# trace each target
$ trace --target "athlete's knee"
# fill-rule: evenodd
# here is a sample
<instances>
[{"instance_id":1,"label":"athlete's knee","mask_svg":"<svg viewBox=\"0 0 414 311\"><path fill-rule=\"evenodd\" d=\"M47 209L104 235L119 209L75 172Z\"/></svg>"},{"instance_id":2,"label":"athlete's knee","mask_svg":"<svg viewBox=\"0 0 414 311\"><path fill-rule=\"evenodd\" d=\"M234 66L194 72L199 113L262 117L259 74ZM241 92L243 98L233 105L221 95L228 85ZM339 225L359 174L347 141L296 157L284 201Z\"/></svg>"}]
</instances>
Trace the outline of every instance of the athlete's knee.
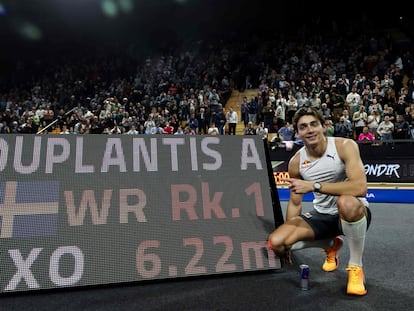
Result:
<instances>
[{"instance_id":1,"label":"athlete's knee","mask_svg":"<svg viewBox=\"0 0 414 311\"><path fill-rule=\"evenodd\" d=\"M282 253L286 251L286 247L279 235L274 232L270 234L268 238L268 248L271 249L277 253L281 254Z\"/></svg>"},{"instance_id":2,"label":"athlete's knee","mask_svg":"<svg viewBox=\"0 0 414 311\"><path fill-rule=\"evenodd\" d=\"M345 210L352 209L354 206L355 208L355 201L354 203L355 197L348 195L342 195L340 196L339 196L336 203L338 208L341 209Z\"/></svg>"},{"instance_id":3,"label":"athlete's knee","mask_svg":"<svg viewBox=\"0 0 414 311\"><path fill-rule=\"evenodd\" d=\"M364 216L365 212L365 208L361 202L356 198L352 196L348 195L341 195L336 202L341 219L342 218L349 221L354 221L359 219Z\"/></svg>"}]
</instances>

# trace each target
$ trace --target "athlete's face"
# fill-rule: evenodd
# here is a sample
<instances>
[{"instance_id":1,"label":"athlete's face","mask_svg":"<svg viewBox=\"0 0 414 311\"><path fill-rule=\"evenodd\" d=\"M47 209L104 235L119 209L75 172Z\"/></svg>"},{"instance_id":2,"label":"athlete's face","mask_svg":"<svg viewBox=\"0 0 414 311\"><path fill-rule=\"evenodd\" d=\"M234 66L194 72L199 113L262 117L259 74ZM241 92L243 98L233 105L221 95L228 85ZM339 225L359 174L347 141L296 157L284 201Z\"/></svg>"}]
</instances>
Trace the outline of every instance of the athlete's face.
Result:
<instances>
[{"instance_id":1,"label":"athlete's face","mask_svg":"<svg viewBox=\"0 0 414 311\"><path fill-rule=\"evenodd\" d=\"M317 118L311 115L306 115L301 117L298 121L297 125L298 135L302 140L305 145L309 145L316 144L319 142L324 140L325 136L324 134L326 129Z\"/></svg>"}]
</instances>

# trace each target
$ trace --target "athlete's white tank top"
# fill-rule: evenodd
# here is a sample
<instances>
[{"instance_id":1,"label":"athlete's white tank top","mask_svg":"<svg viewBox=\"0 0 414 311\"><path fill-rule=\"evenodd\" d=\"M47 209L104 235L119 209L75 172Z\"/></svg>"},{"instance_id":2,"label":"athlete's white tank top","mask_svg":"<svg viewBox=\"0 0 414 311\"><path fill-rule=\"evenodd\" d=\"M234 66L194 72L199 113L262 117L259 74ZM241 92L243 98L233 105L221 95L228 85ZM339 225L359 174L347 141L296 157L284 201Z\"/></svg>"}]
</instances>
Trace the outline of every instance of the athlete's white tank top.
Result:
<instances>
[{"instance_id":1,"label":"athlete's white tank top","mask_svg":"<svg viewBox=\"0 0 414 311\"><path fill-rule=\"evenodd\" d=\"M309 159L304 146L299 150L300 156L300 165L299 172L303 179L316 182L340 182L347 179L345 172L345 166L342 160L339 156L336 147L334 137L327 137L327 147L325 152L319 159L313 160ZM318 212L326 214L337 214L337 207L336 203L338 196L329 195L321 193L314 192L314 198L313 203L314 207ZM365 206L368 206L366 199L359 197Z\"/></svg>"}]
</instances>

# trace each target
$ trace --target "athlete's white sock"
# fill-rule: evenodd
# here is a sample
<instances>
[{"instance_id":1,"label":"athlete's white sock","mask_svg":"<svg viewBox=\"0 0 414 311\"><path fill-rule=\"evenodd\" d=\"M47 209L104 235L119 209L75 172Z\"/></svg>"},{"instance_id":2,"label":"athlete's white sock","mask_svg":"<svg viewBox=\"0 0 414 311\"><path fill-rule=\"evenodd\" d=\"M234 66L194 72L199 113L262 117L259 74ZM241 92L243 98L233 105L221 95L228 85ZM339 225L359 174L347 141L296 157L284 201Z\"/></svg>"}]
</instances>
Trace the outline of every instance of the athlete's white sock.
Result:
<instances>
[{"instance_id":1,"label":"athlete's white sock","mask_svg":"<svg viewBox=\"0 0 414 311\"><path fill-rule=\"evenodd\" d=\"M355 222L351 222L351 223L341 219L341 223L343 232L347 239L349 247L350 252L350 256L348 264L351 265L362 266L362 257L364 249L364 245L367 227L367 220L365 216L363 218Z\"/></svg>"},{"instance_id":2,"label":"athlete's white sock","mask_svg":"<svg viewBox=\"0 0 414 311\"><path fill-rule=\"evenodd\" d=\"M321 248L325 249L333 246L334 240L334 238L329 238L331 239L314 240L306 241L299 241L293 244L290 250L293 251L302 249L307 248Z\"/></svg>"}]
</instances>

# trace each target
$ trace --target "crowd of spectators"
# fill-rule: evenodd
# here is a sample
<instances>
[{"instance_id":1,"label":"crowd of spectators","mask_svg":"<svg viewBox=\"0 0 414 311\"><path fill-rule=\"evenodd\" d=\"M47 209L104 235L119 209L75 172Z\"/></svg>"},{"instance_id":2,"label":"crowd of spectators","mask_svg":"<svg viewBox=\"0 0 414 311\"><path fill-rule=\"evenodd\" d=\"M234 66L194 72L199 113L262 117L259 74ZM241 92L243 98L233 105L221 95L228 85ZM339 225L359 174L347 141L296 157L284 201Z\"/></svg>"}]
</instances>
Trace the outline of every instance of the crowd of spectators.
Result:
<instances>
[{"instance_id":1,"label":"crowd of spectators","mask_svg":"<svg viewBox=\"0 0 414 311\"><path fill-rule=\"evenodd\" d=\"M414 86L412 49L397 48L389 33L380 31L374 32L336 34L335 29L312 34L301 29L296 36L286 37L278 33L270 37L226 38L194 43L184 48L174 47L138 61L126 54L108 55L98 49L74 55L57 55L52 58L36 59L34 63L19 62L0 90L0 133L119 134L212 134L225 135L229 120L225 105L233 90L258 89L257 96L247 97L240 104L241 119L245 128L265 128L268 133L280 133L284 137L293 133L290 129L293 115L300 106L316 106L326 117L327 135L349 137L360 140L414 139Z\"/></svg>"}]
</instances>

